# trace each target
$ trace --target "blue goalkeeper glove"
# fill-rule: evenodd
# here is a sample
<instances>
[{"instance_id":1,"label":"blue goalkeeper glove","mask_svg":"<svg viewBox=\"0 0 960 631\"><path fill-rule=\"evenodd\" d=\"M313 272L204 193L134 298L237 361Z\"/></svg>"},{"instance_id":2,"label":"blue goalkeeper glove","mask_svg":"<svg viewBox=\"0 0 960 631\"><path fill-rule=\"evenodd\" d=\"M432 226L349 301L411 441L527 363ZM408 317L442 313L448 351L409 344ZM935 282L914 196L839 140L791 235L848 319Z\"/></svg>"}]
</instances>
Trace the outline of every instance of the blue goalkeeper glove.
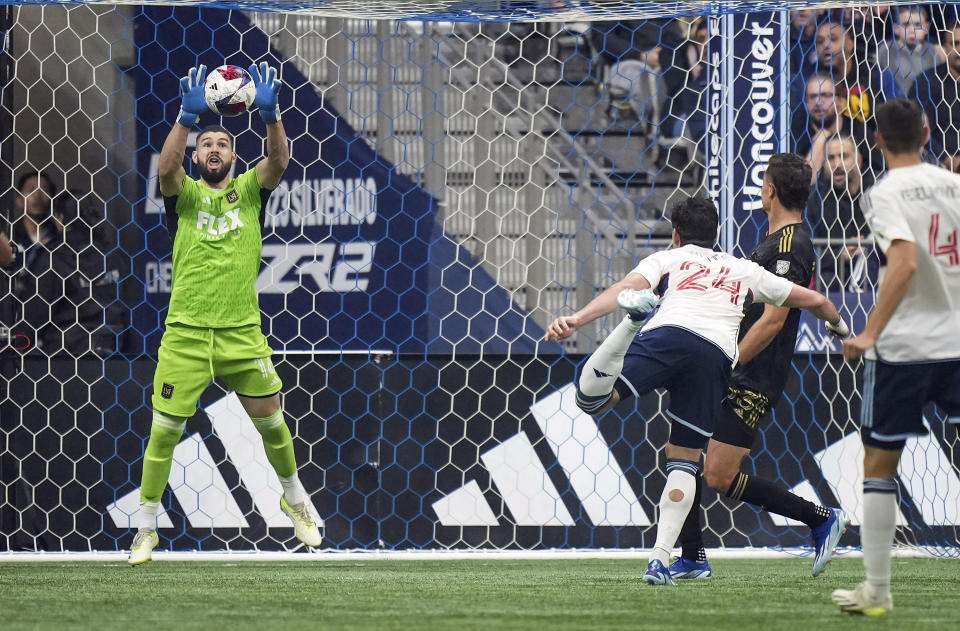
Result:
<instances>
[{"instance_id":1,"label":"blue goalkeeper glove","mask_svg":"<svg viewBox=\"0 0 960 631\"><path fill-rule=\"evenodd\" d=\"M254 64L250 65L248 70L256 87L256 96L254 100L254 106L258 108L261 118L265 123L272 124L279 122L281 118L279 107L279 91L282 84L277 78L277 72L275 68L271 67L266 62L262 62L258 65Z\"/></svg>"},{"instance_id":2,"label":"blue goalkeeper glove","mask_svg":"<svg viewBox=\"0 0 960 631\"><path fill-rule=\"evenodd\" d=\"M188 75L180 79L180 88L182 99L181 110L177 121L182 125L189 127L197 123L199 119L199 115L209 110L205 97L205 82L207 70L205 64L190 69Z\"/></svg>"}]
</instances>

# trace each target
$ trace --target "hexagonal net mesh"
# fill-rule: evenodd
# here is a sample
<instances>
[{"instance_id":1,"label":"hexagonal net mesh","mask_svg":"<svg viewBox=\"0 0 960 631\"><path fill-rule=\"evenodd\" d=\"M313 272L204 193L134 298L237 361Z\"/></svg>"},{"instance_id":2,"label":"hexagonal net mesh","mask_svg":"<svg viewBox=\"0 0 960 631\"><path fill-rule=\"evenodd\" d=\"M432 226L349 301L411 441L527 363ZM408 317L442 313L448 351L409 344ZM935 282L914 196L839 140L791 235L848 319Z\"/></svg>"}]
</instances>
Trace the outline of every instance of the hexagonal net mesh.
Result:
<instances>
[{"instance_id":1,"label":"hexagonal net mesh","mask_svg":"<svg viewBox=\"0 0 960 631\"><path fill-rule=\"evenodd\" d=\"M827 165L806 212L821 261L816 278L858 330L873 303L879 258L850 194L833 193L834 176L873 178L883 169L869 146L869 108L939 60L943 50L925 43L896 58L899 11L809 13L814 21L845 21L866 74L884 79L840 98L837 85L816 81L817 37L786 12L732 13L773 3L563 3L568 14L535 3L473 3L492 15L464 13L465 3L388 3L397 11L378 20L347 18L336 11L380 11L386 3L281 3L232 3L269 12L162 6L5 6L10 46L4 53L2 174L11 185L3 231L22 251L3 272L0 408L3 500L0 544L6 549L115 550L128 547L151 411L152 379L172 278L171 248L156 178L159 151L180 107L178 80L191 66L268 61L281 71L281 106L293 159L263 213L263 261L257 282L263 321L284 386L282 406L294 436L301 477L332 548L450 548L651 547L656 503L665 480L659 463L669 430L660 391L593 419L575 407L572 383L584 358L618 321L615 315L587 325L562 346L542 341L551 319L578 308L670 241L669 204L686 195L710 193L721 209L723 248L746 255L765 234L756 188L772 152L793 149ZM159 523L163 544L173 549L289 549L297 542L278 506L279 485L238 399L218 381L204 393L176 453ZM811 499L862 515L859 418L862 377L839 359L838 347L804 316L784 394L761 430L749 467ZM925 415L932 433L909 440L901 467L900 542L955 556L960 509L960 445L939 408ZM704 492L706 544L728 546L805 546L806 528ZM221 120L208 113L200 124L221 122L236 136L237 174L264 156L264 126L257 115ZM847 121L860 157L849 164L827 155L822 129L836 112ZM680 12L713 11L709 19L671 17L665 4ZM945 16L936 14L933 25L915 27L937 40Z\"/></svg>"}]
</instances>

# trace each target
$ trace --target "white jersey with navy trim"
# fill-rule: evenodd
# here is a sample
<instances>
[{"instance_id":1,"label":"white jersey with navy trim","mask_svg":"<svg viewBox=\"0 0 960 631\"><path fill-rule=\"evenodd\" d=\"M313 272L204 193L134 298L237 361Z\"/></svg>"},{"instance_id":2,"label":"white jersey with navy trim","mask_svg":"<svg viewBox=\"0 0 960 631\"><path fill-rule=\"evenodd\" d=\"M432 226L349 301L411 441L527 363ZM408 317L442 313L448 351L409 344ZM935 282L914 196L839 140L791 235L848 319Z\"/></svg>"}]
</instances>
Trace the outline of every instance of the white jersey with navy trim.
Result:
<instances>
[{"instance_id":1,"label":"white jersey with navy trim","mask_svg":"<svg viewBox=\"0 0 960 631\"><path fill-rule=\"evenodd\" d=\"M754 300L781 306L787 299L794 286L791 281L773 274L754 262L728 254L693 245L686 245L679 248L658 252L642 260L633 271L645 277L655 291L665 278L666 288L661 295L660 307L643 328L647 330L668 325L686 329L714 343L735 363L738 355L737 342L739 327L745 311L745 301Z\"/></svg>"},{"instance_id":2,"label":"white jersey with navy trim","mask_svg":"<svg viewBox=\"0 0 960 631\"><path fill-rule=\"evenodd\" d=\"M865 217L881 250L886 252L894 240L910 241L916 245L917 268L905 296L867 357L898 363L960 359L960 245L957 238L960 233L960 175L929 164L893 168L865 193L863 208Z\"/></svg>"}]
</instances>

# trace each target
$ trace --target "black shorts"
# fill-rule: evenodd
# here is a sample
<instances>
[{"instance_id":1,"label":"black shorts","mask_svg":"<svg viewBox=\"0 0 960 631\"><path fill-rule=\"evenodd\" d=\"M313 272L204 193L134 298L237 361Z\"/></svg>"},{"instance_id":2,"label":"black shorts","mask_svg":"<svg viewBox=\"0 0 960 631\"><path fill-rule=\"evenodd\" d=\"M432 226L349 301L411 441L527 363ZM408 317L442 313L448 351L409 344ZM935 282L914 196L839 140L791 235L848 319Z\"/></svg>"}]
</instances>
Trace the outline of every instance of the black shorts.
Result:
<instances>
[{"instance_id":1,"label":"black shorts","mask_svg":"<svg viewBox=\"0 0 960 631\"><path fill-rule=\"evenodd\" d=\"M664 413L671 422L670 444L682 447L700 449L705 447L716 426L717 402L723 395L723 388L730 376L732 362L719 347L704 338L685 329L673 326L663 326L649 330L641 331L635 338L626 354L621 375L616 387L621 399L644 394L658 387L666 388L670 394L670 404Z\"/></svg>"},{"instance_id":2,"label":"black shorts","mask_svg":"<svg viewBox=\"0 0 960 631\"><path fill-rule=\"evenodd\" d=\"M743 386L731 385L720 403L713 439L720 442L752 450L760 420L769 414L770 408L770 400L766 395Z\"/></svg>"},{"instance_id":3,"label":"black shorts","mask_svg":"<svg viewBox=\"0 0 960 631\"><path fill-rule=\"evenodd\" d=\"M864 445L887 450L902 450L908 438L927 434L929 430L923 423L923 407L930 402L935 402L954 425L960 423L960 360L936 362L892 364L877 360L866 360L864 371L863 403L861 410L861 435Z\"/></svg>"}]
</instances>

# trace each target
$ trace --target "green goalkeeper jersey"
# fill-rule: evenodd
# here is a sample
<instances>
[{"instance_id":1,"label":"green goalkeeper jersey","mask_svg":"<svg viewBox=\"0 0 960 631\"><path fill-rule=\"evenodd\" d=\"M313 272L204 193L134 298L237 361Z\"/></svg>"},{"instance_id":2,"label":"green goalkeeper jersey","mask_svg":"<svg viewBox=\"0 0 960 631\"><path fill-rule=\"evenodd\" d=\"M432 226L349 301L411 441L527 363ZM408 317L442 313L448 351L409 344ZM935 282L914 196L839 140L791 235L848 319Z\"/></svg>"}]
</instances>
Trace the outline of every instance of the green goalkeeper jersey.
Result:
<instances>
[{"instance_id":1,"label":"green goalkeeper jersey","mask_svg":"<svg viewBox=\"0 0 960 631\"><path fill-rule=\"evenodd\" d=\"M164 198L168 226L173 244L173 263L171 297L166 322L206 328L224 328L261 323L256 286L262 251L261 219L265 203L271 191L261 189L255 167L233 179L221 190L210 189L203 182L186 176L179 196Z\"/></svg>"}]
</instances>

